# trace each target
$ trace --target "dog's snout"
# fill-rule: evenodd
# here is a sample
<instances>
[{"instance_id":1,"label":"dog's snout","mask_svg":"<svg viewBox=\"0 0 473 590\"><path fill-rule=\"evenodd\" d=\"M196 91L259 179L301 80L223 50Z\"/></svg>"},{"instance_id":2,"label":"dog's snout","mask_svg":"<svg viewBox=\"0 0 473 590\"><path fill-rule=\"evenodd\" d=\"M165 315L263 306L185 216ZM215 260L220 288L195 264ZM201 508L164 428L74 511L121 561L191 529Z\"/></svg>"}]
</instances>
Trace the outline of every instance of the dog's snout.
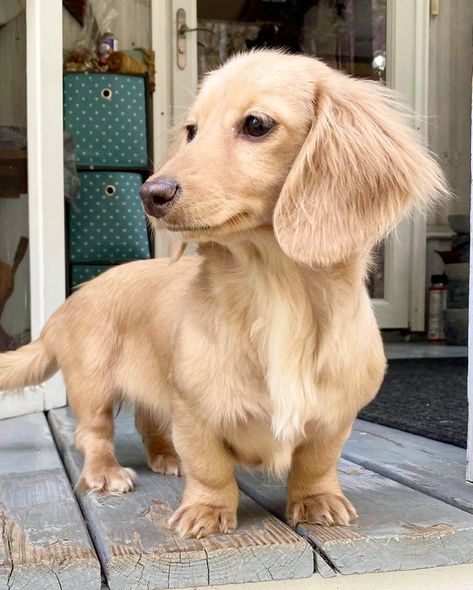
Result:
<instances>
[{"instance_id":1,"label":"dog's snout","mask_svg":"<svg viewBox=\"0 0 473 590\"><path fill-rule=\"evenodd\" d=\"M146 181L142 186L140 190L140 194L146 213L156 217L161 217L165 215L170 206L176 198L180 191L180 186L175 180L167 178L157 178L157 179Z\"/></svg>"}]
</instances>

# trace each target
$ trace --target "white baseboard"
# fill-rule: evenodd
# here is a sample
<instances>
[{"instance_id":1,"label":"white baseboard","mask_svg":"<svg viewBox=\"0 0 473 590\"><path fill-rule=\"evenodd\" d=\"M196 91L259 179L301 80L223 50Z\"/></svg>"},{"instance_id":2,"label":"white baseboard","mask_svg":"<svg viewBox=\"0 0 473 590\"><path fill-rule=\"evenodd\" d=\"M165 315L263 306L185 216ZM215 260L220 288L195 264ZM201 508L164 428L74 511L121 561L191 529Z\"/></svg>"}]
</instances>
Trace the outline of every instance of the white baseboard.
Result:
<instances>
[{"instance_id":1,"label":"white baseboard","mask_svg":"<svg viewBox=\"0 0 473 590\"><path fill-rule=\"evenodd\" d=\"M366 574L338 575L334 577L324 578L317 574L309 578L296 580L262 582L258 583L236 584L232 585L232 590L389 590L473 590L473 564L454 566L442 567L418 570ZM229 586L212 586L212 590L226 590Z\"/></svg>"},{"instance_id":2,"label":"white baseboard","mask_svg":"<svg viewBox=\"0 0 473 590\"><path fill-rule=\"evenodd\" d=\"M27 388L20 392L0 394L0 419L4 419L35 412L39 412L50 409L54 407L61 407L67 405L66 390L61 374L57 374L44 384L33 388Z\"/></svg>"}]
</instances>

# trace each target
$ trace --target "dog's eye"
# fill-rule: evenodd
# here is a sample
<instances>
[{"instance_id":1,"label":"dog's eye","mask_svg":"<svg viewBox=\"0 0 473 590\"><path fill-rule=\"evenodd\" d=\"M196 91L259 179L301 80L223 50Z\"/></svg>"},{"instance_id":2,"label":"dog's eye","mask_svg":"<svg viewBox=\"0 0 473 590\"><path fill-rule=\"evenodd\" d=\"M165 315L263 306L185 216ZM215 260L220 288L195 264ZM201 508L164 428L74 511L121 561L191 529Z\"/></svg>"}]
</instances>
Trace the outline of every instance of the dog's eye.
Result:
<instances>
[{"instance_id":1,"label":"dog's eye","mask_svg":"<svg viewBox=\"0 0 473 590\"><path fill-rule=\"evenodd\" d=\"M255 115L250 115L246 117L243 126L243 133L247 136L251 138L259 138L265 136L275 125L274 121L270 118L265 118L259 117Z\"/></svg>"},{"instance_id":2,"label":"dog's eye","mask_svg":"<svg viewBox=\"0 0 473 590\"><path fill-rule=\"evenodd\" d=\"M187 141L190 142L194 139L197 133L197 126L194 124L187 124L186 127Z\"/></svg>"}]
</instances>

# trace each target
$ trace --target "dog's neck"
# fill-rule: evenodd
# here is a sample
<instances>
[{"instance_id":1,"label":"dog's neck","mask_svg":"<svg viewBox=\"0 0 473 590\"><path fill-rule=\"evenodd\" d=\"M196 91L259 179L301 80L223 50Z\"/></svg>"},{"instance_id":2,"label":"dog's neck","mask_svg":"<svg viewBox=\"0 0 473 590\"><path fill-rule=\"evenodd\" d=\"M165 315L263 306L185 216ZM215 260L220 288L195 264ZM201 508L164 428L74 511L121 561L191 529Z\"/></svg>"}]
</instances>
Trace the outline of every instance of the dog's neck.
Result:
<instances>
[{"instance_id":1,"label":"dog's neck","mask_svg":"<svg viewBox=\"0 0 473 590\"><path fill-rule=\"evenodd\" d=\"M232 236L224 240L200 243L197 249L204 259L202 271L211 282L215 275L218 281L222 272L255 278L254 273L259 277L270 281L269 289L276 282L280 282L287 276L299 279L295 282L302 282L304 291L308 291L319 300L337 298L337 293L352 300L354 292L364 287L370 258L368 255L359 255L348 261L328 268L313 268L292 259L284 253L276 238L272 227L266 226ZM287 292L288 297L292 296L290 283ZM250 281L250 288L254 281Z\"/></svg>"},{"instance_id":2,"label":"dog's neck","mask_svg":"<svg viewBox=\"0 0 473 590\"><path fill-rule=\"evenodd\" d=\"M204 259L201 269L201 284L205 290L207 301L232 329L239 329L241 337L247 338L261 362L272 404L271 424L274 435L282 441L295 441L303 434L305 417L310 414L309 407L314 410L317 403L316 385L318 368L317 359L321 338L330 335L330 322L337 320L356 305L363 286L362 265L354 264L332 269L311 269L292 260L281 249L271 228L261 228L237 239L227 240L224 244L206 243L199 248ZM338 313L332 313L336 306Z\"/></svg>"}]
</instances>

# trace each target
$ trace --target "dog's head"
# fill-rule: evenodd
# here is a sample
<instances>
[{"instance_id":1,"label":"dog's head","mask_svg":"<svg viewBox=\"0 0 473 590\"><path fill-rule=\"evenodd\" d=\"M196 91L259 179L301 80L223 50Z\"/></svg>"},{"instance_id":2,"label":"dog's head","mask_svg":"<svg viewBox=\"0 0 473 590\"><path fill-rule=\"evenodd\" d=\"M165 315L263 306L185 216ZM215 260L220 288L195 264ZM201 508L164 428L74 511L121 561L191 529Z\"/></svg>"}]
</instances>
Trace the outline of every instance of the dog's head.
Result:
<instances>
[{"instance_id":1,"label":"dog's head","mask_svg":"<svg viewBox=\"0 0 473 590\"><path fill-rule=\"evenodd\" d=\"M276 51L257 51L236 57L206 78L199 94L182 125L166 162L143 186L141 193L146 212L170 230L183 232L184 239L221 241L263 226L271 226L282 249L293 259L311 265L327 266L346 260L370 248L396 225L402 215L413 205L423 209L447 192L442 172L411 131L390 92L374 82L350 78L309 57L284 54Z\"/></svg>"}]
</instances>

